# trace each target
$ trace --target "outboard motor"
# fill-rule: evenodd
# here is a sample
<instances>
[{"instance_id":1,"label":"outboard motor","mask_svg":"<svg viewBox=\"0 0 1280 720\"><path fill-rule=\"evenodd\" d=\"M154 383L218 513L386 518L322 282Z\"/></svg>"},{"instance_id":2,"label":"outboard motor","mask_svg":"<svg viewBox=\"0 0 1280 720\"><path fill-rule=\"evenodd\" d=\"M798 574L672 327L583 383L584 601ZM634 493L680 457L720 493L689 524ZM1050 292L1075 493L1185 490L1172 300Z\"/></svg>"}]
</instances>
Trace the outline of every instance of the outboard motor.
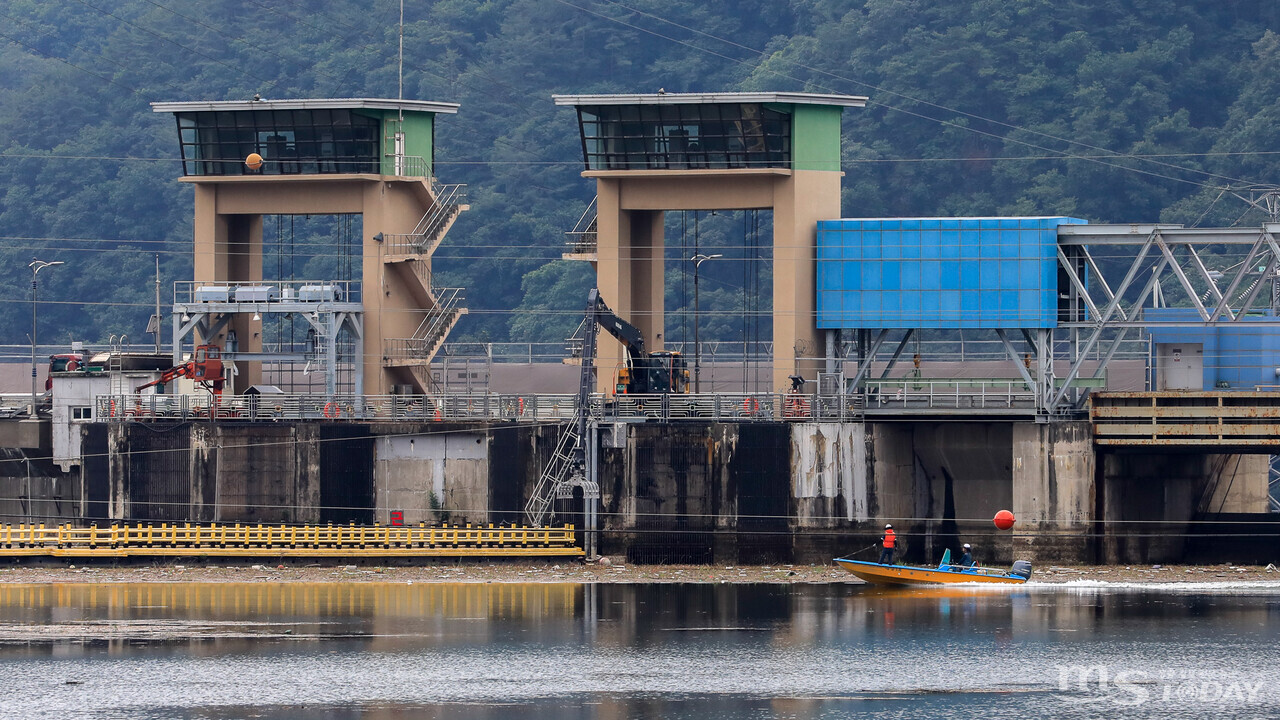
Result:
<instances>
[{"instance_id":1,"label":"outboard motor","mask_svg":"<svg viewBox=\"0 0 1280 720\"><path fill-rule=\"evenodd\" d=\"M1029 579L1032 572L1032 565L1030 561L1022 560L1016 560L1013 564L1009 574L1025 579Z\"/></svg>"}]
</instances>

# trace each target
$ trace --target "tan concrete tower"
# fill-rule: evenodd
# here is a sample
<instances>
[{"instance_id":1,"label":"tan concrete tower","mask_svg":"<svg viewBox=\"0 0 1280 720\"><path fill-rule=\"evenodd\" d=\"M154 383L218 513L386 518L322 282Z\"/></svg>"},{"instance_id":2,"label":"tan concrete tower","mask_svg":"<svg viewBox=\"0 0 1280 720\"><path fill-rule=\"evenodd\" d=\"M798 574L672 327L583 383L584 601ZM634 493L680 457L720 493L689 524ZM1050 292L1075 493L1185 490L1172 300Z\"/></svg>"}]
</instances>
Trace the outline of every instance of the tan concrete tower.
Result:
<instances>
[{"instance_id":1,"label":"tan concrete tower","mask_svg":"<svg viewBox=\"0 0 1280 720\"><path fill-rule=\"evenodd\" d=\"M383 99L313 99L152 103L153 110L176 115L185 181L195 186L194 281L176 286L174 309L175 363L180 359L183 340L195 331L199 342L222 345L225 359L236 363L236 389L260 383L262 362L303 361L325 373L327 394L335 394L336 365L348 361L354 368L354 393L374 395L400 390L425 391L430 387L429 363L462 313L460 288L438 288L432 281L431 256L461 211L467 209L464 186L438 184L433 175L435 115L457 113L457 104ZM342 282L327 278L263 282L263 215L362 215L360 278ZM263 316L276 312L303 316L317 340L305 350L262 347ZM349 358L339 357L338 338L343 332L358 348Z\"/></svg>"},{"instance_id":2,"label":"tan concrete tower","mask_svg":"<svg viewBox=\"0 0 1280 720\"><path fill-rule=\"evenodd\" d=\"M680 94L661 93L640 95L556 95L555 103L577 108L585 166L583 176L597 179L596 251L580 246L574 256L595 262L600 293L615 311L644 332L650 349L662 349L664 332L663 211L768 209L773 211L773 387L783 389L793 373L815 380L824 356L816 325L815 270L816 221L840 217L840 136L842 108L865 106L866 97L796 93L736 93ZM597 366L608 369L621 363L622 348L613 342L602 342ZM610 374L602 371L597 380L600 392L613 390Z\"/></svg>"}]
</instances>

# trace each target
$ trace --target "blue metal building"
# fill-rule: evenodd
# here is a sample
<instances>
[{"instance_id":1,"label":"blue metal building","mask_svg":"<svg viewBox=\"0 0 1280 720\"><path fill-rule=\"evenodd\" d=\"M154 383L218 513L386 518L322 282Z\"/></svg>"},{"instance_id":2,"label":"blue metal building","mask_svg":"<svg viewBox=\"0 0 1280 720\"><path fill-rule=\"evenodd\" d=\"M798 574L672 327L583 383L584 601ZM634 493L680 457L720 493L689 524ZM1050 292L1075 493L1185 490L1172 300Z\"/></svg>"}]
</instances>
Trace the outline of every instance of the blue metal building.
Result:
<instances>
[{"instance_id":1,"label":"blue metal building","mask_svg":"<svg viewBox=\"0 0 1280 720\"><path fill-rule=\"evenodd\" d=\"M1241 317L1238 322L1195 327L1165 327L1154 323L1176 321L1195 322L1201 318L1194 308L1161 308L1144 310L1144 319L1153 322L1149 329L1155 350L1155 369L1157 373L1156 389L1218 389L1255 390L1262 386L1274 387L1280 383L1277 373L1280 368L1280 329L1271 324L1277 320L1275 311L1265 311ZM1184 366L1202 378L1202 384L1195 388L1182 387L1188 383L1175 381L1178 366Z\"/></svg>"},{"instance_id":2,"label":"blue metal building","mask_svg":"<svg viewBox=\"0 0 1280 720\"><path fill-rule=\"evenodd\" d=\"M817 325L823 329L1056 328L1058 316L1057 226L1064 224L1086 224L1084 220L1066 217L847 219L819 221L817 231Z\"/></svg>"}]
</instances>

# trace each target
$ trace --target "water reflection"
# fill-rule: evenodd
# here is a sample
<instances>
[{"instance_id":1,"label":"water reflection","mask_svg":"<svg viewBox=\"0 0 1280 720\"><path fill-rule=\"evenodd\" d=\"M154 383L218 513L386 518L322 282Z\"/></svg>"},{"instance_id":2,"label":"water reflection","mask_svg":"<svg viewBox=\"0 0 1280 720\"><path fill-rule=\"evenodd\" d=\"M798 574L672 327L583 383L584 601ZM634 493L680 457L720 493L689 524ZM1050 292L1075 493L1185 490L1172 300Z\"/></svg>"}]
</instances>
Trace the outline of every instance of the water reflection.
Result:
<instances>
[{"instance_id":1,"label":"water reflection","mask_svg":"<svg viewBox=\"0 0 1280 720\"><path fill-rule=\"evenodd\" d=\"M856 585L305 584L0 585L0 668L11 691L0 696L0 717L36 714L106 717L450 718L822 718L848 715L939 717L1093 717L1122 698L1115 677L1139 678L1149 697L1123 717L1217 717L1224 710L1202 683L1211 677L1223 698L1231 682L1264 684L1246 708L1267 716L1280 711L1280 672L1271 661L1280 632L1280 591L1229 593L1044 588L883 591ZM1064 690L1062 677L1073 668L1105 668L1109 685L1072 680ZM1171 702L1198 681L1201 702Z\"/></svg>"}]
</instances>

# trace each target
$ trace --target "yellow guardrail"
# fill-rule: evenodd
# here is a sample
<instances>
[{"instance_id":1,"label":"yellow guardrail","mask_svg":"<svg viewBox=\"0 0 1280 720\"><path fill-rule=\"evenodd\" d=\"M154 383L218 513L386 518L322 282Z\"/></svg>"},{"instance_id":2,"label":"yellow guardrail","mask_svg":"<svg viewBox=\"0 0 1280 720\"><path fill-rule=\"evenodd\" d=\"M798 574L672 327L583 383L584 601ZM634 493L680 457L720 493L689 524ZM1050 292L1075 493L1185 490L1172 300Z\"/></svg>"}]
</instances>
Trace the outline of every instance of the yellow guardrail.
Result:
<instances>
[{"instance_id":1,"label":"yellow guardrail","mask_svg":"<svg viewBox=\"0 0 1280 720\"><path fill-rule=\"evenodd\" d=\"M300 526L233 524L219 525L173 524L148 524L77 527L69 525L0 525L0 557L46 556L53 557L133 557L137 556L204 557L433 557L582 556L583 550L575 545L575 533L572 524L556 528L477 526Z\"/></svg>"}]
</instances>

